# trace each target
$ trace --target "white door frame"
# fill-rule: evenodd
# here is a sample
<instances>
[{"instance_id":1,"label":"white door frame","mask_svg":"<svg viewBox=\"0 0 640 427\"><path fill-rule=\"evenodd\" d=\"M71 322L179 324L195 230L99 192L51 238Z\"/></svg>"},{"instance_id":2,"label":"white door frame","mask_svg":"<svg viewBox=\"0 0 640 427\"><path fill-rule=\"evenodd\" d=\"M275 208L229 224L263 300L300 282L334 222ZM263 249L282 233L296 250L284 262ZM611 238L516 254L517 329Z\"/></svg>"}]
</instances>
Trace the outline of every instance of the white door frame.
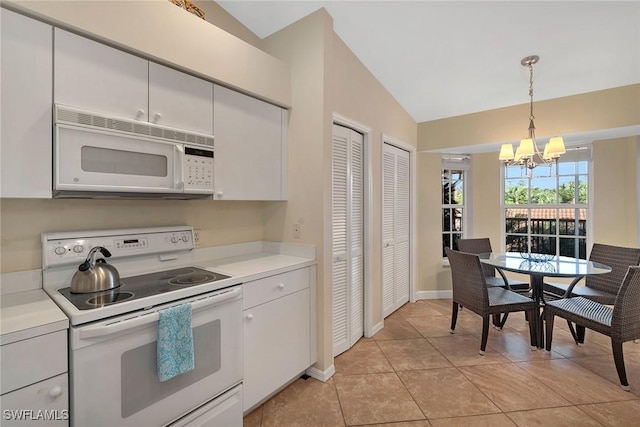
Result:
<instances>
[{"instance_id":1,"label":"white door frame","mask_svg":"<svg viewBox=\"0 0 640 427\"><path fill-rule=\"evenodd\" d=\"M364 300L363 304L364 320L364 337L371 337L375 332L373 322L373 305L372 284L371 280L372 276L372 262L371 244L373 235L372 198L372 174L371 143L371 128L338 113L333 112L333 124L344 126L363 134L364 162L363 178L364 224L364 273L363 288Z\"/></svg>"},{"instance_id":2,"label":"white door frame","mask_svg":"<svg viewBox=\"0 0 640 427\"><path fill-rule=\"evenodd\" d=\"M380 170L383 171L384 165L383 150L385 144L391 145L406 151L409 153L410 175L410 191L409 228L410 226L409 237L410 241L409 248L410 253L409 258L410 269L409 274L409 301L414 303L417 299L415 279L416 275L416 246L417 242L416 235L416 230L417 226L416 219L416 147L410 145L402 141L384 134L381 135L380 157L381 161ZM380 316L384 321L384 311L383 304L380 305ZM380 277L382 277L382 265L380 265ZM382 223L381 225L381 236L382 234ZM382 280L381 282L381 293L382 291ZM380 255L382 258L382 251Z\"/></svg>"}]
</instances>

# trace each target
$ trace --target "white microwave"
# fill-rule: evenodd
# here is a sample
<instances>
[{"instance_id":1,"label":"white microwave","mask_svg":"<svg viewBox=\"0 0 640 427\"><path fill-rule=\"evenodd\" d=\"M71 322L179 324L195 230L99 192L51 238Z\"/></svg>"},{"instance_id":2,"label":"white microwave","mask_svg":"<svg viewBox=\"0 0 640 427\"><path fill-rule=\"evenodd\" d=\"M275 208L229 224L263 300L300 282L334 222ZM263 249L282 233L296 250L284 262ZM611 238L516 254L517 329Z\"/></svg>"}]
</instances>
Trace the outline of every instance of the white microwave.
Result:
<instances>
[{"instance_id":1,"label":"white microwave","mask_svg":"<svg viewBox=\"0 0 640 427\"><path fill-rule=\"evenodd\" d=\"M61 105L54 105L54 136L53 197L69 197L114 198L118 197L187 199L194 198L212 198L214 191L214 157L213 136L164 127L145 122L116 118Z\"/></svg>"}]
</instances>

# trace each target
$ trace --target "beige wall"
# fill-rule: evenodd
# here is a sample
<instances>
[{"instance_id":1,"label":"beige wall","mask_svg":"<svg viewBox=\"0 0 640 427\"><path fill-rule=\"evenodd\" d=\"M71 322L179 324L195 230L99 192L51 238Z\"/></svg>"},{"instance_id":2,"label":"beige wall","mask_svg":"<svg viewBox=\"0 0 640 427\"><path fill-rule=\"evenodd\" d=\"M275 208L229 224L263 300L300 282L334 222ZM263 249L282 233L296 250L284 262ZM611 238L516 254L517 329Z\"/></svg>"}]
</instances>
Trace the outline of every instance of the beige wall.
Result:
<instances>
[{"instance_id":1,"label":"beige wall","mask_svg":"<svg viewBox=\"0 0 640 427\"><path fill-rule=\"evenodd\" d=\"M265 238L270 240L308 243L316 245L318 261L317 278L318 348L318 369L324 371L333 364L332 349L332 307L330 263L327 263L327 249L324 245L324 238L330 218L330 211L331 129L331 100L330 83L332 79L332 19L325 10L321 9L263 40L264 49L288 62L291 68L292 94L292 108L290 112L288 140L289 150L289 199L287 203L272 203L265 206ZM300 224L300 239L293 239L293 224Z\"/></svg>"},{"instance_id":2,"label":"beige wall","mask_svg":"<svg viewBox=\"0 0 640 427\"><path fill-rule=\"evenodd\" d=\"M256 47L261 48L261 39L239 21L213 0L201 0L197 1L191 1L204 12L206 21L223 30Z\"/></svg>"},{"instance_id":3,"label":"beige wall","mask_svg":"<svg viewBox=\"0 0 640 427\"><path fill-rule=\"evenodd\" d=\"M578 134L584 132L640 125L640 84L632 85L544 101L535 102L536 132L539 137L568 134ZM507 107L433 121L418 123L418 146L420 150L432 150L467 146L481 144L515 141L525 137L528 124L529 104Z\"/></svg>"}]
</instances>

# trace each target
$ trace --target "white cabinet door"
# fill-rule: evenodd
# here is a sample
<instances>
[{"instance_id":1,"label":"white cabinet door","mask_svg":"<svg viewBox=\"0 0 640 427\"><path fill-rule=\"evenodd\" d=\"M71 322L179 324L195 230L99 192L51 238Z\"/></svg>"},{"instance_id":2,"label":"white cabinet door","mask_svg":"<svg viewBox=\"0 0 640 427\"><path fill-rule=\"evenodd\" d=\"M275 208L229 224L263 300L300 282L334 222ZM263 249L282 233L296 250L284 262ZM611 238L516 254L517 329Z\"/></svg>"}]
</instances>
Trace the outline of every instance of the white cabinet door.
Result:
<instances>
[{"instance_id":1,"label":"white cabinet door","mask_svg":"<svg viewBox=\"0 0 640 427\"><path fill-rule=\"evenodd\" d=\"M410 258L410 165L408 152L386 143L383 146L383 188L382 237L383 241L382 258L382 289L383 314L385 318L409 300Z\"/></svg>"},{"instance_id":2,"label":"white cabinet door","mask_svg":"<svg viewBox=\"0 0 640 427\"><path fill-rule=\"evenodd\" d=\"M148 121L148 61L127 53L56 28L54 34L54 102L60 104L129 119Z\"/></svg>"},{"instance_id":3,"label":"white cabinet door","mask_svg":"<svg viewBox=\"0 0 640 427\"><path fill-rule=\"evenodd\" d=\"M281 108L220 86L214 85L214 123L215 155L214 184L216 191L215 198L225 200L286 200L287 159L286 140L286 111Z\"/></svg>"},{"instance_id":4,"label":"white cabinet door","mask_svg":"<svg viewBox=\"0 0 640 427\"><path fill-rule=\"evenodd\" d=\"M16 426L69 426L69 398L68 375L65 373L0 396L0 408L3 418L2 427Z\"/></svg>"},{"instance_id":5,"label":"white cabinet door","mask_svg":"<svg viewBox=\"0 0 640 427\"><path fill-rule=\"evenodd\" d=\"M149 65L149 120L156 124L208 134L213 134L213 83L198 78L152 62Z\"/></svg>"},{"instance_id":6,"label":"white cabinet door","mask_svg":"<svg viewBox=\"0 0 640 427\"><path fill-rule=\"evenodd\" d=\"M52 27L42 23L4 9L0 9L0 40L1 44L0 79L1 113L0 134L0 197L23 198L51 198L52 188Z\"/></svg>"},{"instance_id":7,"label":"white cabinet door","mask_svg":"<svg viewBox=\"0 0 640 427\"><path fill-rule=\"evenodd\" d=\"M251 308L244 311L244 369L243 398L244 412L249 409L292 379L310 366L310 344L309 289L304 289L294 293Z\"/></svg>"}]
</instances>

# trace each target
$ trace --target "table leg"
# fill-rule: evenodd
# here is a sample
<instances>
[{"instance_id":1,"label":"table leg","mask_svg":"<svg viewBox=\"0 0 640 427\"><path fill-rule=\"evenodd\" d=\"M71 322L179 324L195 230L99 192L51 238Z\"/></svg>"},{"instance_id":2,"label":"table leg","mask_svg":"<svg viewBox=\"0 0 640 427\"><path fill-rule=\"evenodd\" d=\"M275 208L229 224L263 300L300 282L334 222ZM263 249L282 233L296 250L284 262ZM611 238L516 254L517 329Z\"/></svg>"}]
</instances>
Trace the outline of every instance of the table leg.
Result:
<instances>
[{"instance_id":1,"label":"table leg","mask_svg":"<svg viewBox=\"0 0 640 427\"><path fill-rule=\"evenodd\" d=\"M544 324L543 320L542 313L540 309L544 304L544 297L543 292L544 276L536 275L531 274L530 282L532 290L532 296L534 300L538 303L539 311L536 319L530 319L530 321L537 321L536 328L538 348L544 348Z\"/></svg>"}]
</instances>

